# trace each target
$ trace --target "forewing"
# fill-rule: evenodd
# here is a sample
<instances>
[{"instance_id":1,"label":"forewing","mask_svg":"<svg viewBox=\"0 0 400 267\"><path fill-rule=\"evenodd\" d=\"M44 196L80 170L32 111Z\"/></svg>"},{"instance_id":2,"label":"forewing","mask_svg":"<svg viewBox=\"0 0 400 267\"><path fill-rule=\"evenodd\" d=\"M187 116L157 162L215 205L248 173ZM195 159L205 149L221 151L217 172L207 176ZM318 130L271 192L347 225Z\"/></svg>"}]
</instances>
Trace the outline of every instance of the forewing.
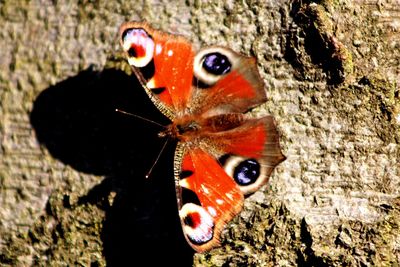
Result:
<instances>
[{"instance_id":1,"label":"forewing","mask_svg":"<svg viewBox=\"0 0 400 267\"><path fill-rule=\"evenodd\" d=\"M175 156L175 174L179 214L181 221L184 234L189 244L198 252L206 251L219 245L221 232L225 225L241 210L243 203L243 194L231 177L227 175L223 168L213 156L199 148L196 148L188 150L180 143L177 148Z\"/></svg>"},{"instance_id":2,"label":"forewing","mask_svg":"<svg viewBox=\"0 0 400 267\"><path fill-rule=\"evenodd\" d=\"M194 52L191 44L185 38L175 35L164 33L154 29L144 22L129 22L123 24L120 28L119 33L121 45L126 53L129 62L151 99L160 110L162 112L171 119L174 119L177 113L182 113L187 106L188 102L191 97L193 74L193 66Z\"/></svg>"}]
</instances>

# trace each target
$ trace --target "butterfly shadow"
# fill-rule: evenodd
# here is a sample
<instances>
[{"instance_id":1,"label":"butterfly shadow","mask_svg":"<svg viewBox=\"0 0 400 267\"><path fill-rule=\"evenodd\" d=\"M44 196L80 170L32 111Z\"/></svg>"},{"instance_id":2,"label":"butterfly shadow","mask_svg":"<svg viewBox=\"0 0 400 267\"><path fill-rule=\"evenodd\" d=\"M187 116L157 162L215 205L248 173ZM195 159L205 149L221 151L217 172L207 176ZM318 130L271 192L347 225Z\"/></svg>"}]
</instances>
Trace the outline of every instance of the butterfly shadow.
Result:
<instances>
[{"instance_id":1,"label":"butterfly shadow","mask_svg":"<svg viewBox=\"0 0 400 267\"><path fill-rule=\"evenodd\" d=\"M31 116L31 121L40 143L46 147L52 156L80 172L104 176L102 182L90 190L88 194L80 198L79 204L92 203L105 210L106 215L101 236L103 243L103 252L108 266L121 266L132 265L145 259L147 266L166 265L171 262L175 266L192 266L193 253L184 239L177 212L172 166L174 145L171 141L160 158L150 177L146 180L145 176L160 151L164 141L156 135L161 129L156 125L116 112L116 108L156 121L165 125L168 123L150 101L139 83L135 78L115 69L106 69L102 71L95 71L90 68L45 90L35 100ZM114 194L112 205L107 200Z\"/></svg>"}]
</instances>

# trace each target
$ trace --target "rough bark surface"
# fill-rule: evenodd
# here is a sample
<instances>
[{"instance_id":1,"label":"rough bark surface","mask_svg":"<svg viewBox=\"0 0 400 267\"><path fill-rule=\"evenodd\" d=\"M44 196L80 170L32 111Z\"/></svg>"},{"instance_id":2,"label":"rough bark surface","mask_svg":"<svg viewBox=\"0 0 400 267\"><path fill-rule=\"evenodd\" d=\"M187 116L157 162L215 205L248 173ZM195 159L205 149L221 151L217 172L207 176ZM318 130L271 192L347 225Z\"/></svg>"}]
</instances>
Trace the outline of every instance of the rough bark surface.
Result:
<instances>
[{"instance_id":1,"label":"rough bark surface","mask_svg":"<svg viewBox=\"0 0 400 267\"><path fill-rule=\"evenodd\" d=\"M72 266L124 266L146 261L149 266L171 262L183 266L395 266L400 262L400 6L398 0L378 1L365 0L351 1L239 1L100 1L0 0L0 141L0 266ZM162 30L185 35L196 46L218 44L257 57L260 72L265 82L269 100L254 113L274 115L279 125L282 146L287 160L277 168L266 187L247 199L243 212L225 229L222 247L205 254L193 254L182 236L176 209L172 171L173 143L163 154L150 179L143 178L163 143L157 137L158 128L114 112L118 108L159 121L164 120L148 99L120 56L117 38L118 27L123 21L143 19Z\"/></svg>"}]
</instances>

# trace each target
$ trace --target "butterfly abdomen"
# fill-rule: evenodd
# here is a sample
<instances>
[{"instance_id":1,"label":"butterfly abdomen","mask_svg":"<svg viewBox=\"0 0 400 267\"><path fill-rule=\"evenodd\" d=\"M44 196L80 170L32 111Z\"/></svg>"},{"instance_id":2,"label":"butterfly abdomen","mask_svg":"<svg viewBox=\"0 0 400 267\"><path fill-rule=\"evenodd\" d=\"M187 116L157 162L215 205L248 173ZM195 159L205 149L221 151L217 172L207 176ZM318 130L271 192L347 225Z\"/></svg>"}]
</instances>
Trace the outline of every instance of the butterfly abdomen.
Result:
<instances>
[{"instance_id":1,"label":"butterfly abdomen","mask_svg":"<svg viewBox=\"0 0 400 267\"><path fill-rule=\"evenodd\" d=\"M240 113L230 113L228 114L222 114L210 117L204 120L204 127L206 127L209 132L221 132L233 129L243 124L244 120L244 114Z\"/></svg>"},{"instance_id":2,"label":"butterfly abdomen","mask_svg":"<svg viewBox=\"0 0 400 267\"><path fill-rule=\"evenodd\" d=\"M174 123L170 124L164 132L160 133L160 137L168 136L174 139L182 141L186 141L193 138L202 137L202 136L207 137L211 133L215 133L227 131L238 127L243 124L244 118L244 114L238 113L231 113L229 114L222 114L204 118L201 116L189 116L175 119Z\"/></svg>"}]
</instances>

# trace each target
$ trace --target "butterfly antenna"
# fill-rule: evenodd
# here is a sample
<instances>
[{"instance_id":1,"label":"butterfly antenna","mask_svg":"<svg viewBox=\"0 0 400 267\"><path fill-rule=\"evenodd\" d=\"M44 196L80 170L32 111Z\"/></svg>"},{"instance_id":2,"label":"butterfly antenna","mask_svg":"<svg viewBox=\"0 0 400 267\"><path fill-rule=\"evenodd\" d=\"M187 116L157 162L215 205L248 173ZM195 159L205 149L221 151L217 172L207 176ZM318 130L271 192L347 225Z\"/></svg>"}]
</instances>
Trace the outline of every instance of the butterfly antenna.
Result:
<instances>
[{"instance_id":1,"label":"butterfly antenna","mask_svg":"<svg viewBox=\"0 0 400 267\"><path fill-rule=\"evenodd\" d=\"M169 138L167 138L162 147L158 155L150 169L145 176L145 178L149 178L150 174L151 176L152 171L159 159L161 155L165 149L166 146L169 140Z\"/></svg>"},{"instance_id":2,"label":"butterfly antenna","mask_svg":"<svg viewBox=\"0 0 400 267\"><path fill-rule=\"evenodd\" d=\"M163 128L165 128L165 126L152 120L148 119L138 115L124 111L119 109L115 109L115 111L123 114L135 117L143 120L148 122L159 126Z\"/></svg>"}]
</instances>

